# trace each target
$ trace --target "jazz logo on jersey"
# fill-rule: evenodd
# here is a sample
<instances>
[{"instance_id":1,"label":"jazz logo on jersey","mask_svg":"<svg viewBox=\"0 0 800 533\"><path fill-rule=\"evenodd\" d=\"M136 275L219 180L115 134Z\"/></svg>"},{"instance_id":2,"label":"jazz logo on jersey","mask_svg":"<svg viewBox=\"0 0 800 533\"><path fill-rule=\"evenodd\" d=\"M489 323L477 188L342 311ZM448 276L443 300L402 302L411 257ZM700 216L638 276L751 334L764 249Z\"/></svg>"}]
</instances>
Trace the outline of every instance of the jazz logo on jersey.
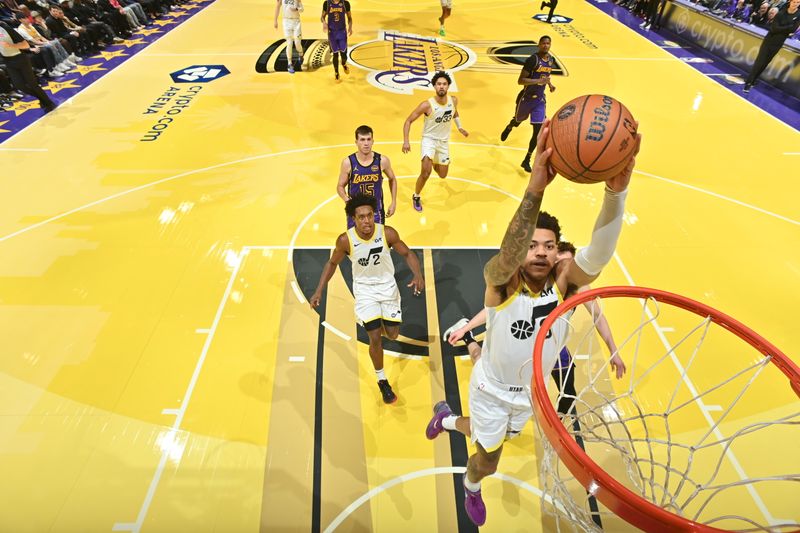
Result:
<instances>
[{"instance_id":1,"label":"jazz logo on jersey","mask_svg":"<svg viewBox=\"0 0 800 533\"><path fill-rule=\"evenodd\" d=\"M413 94L414 89L433 90L430 79L435 72L444 70L450 73L452 78L454 72L468 68L477 61L477 54L465 46L436 38L390 30L380 30L377 39L354 45L349 51L351 63L370 72L367 77L370 84L385 91L401 94ZM449 90L456 91L455 78Z\"/></svg>"},{"instance_id":2,"label":"jazz logo on jersey","mask_svg":"<svg viewBox=\"0 0 800 533\"><path fill-rule=\"evenodd\" d=\"M436 123L446 123L451 121L453 115L452 110L447 110L441 117L437 117L435 120Z\"/></svg>"},{"instance_id":3,"label":"jazz logo on jersey","mask_svg":"<svg viewBox=\"0 0 800 533\"><path fill-rule=\"evenodd\" d=\"M367 267L372 259L374 265L380 265L380 254L382 250L382 247L370 248L368 257L365 257L358 259L358 263L363 267Z\"/></svg>"}]
</instances>

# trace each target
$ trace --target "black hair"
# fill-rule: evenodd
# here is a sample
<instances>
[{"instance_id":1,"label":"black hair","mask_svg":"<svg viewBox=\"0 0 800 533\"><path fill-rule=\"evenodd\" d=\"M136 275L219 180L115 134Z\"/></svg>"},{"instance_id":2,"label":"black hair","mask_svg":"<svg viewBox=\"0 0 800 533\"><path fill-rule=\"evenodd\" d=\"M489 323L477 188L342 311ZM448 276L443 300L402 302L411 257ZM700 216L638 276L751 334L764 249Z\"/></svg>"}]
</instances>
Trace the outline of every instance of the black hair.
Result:
<instances>
[{"instance_id":1,"label":"black hair","mask_svg":"<svg viewBox=\"0 0 800 533\"><path fill-rule=\"evenodd\" d=\"M544 39L550 40L552 43L552 40L550 36L548 35L542 35L539 39L538 43L539 42L540 42Z\"/></svg>"},{"instance_id":2,"label":"black hair","mask_svg":"<svg viewBox=\"0 0 800 533\"><path fill-rule=\"evenodd\" d=\"M358 207L365 206L370 206L374 212L377 211L377 202L376 197L362 194L358 194L348 200L345 205L345 210L348 217L353 218L355 217L355 212Z\"/></svg>"},{"instance_id":3,"label":"black hair","mask_svg":"<svg viewBox=\"0 0 800 533\"><path fill-rule=\"evenodd\" d=\"M355 131L355 139L357 140L359 136L360 135L365 136L369 135L374 137L372 128L370 126L364 125L360 125Z\"/></svg>"},{"instance_id":4,"label":"black hair","mask_svg":"<svg viewBox=\"0 0 800 533\"><path fill-rule=\"evenodd\" d=\"M545 229L553 231L556 237L556 242L559 242L561 237L560 226L557 218L544 211L540 211L536 223L536 228Z\"/></svg>"},{"instance_id":5,"label":"black hair","mask_svg":"<svg viewBox=\"0 0 800 533\"><path fill-rule=\"evenodd\" d=\"M570 242L566 241L562 241L558 243L558 253L569 252L574 256L576 253L576 247Z\"/></svg>"},{"instance_id":6,"label":"black hair","mask_svg":"<svg viewBox=\"0 0 800 533\"><path fill-rule=\"evenodd\" d=\"M437 71L433 76L431 80L431 84L434 86L439 78L443 78L448 82L448 86L452 84L452 82L451 78L447 72L443 71Z\"/></svg>"}]
</instances>

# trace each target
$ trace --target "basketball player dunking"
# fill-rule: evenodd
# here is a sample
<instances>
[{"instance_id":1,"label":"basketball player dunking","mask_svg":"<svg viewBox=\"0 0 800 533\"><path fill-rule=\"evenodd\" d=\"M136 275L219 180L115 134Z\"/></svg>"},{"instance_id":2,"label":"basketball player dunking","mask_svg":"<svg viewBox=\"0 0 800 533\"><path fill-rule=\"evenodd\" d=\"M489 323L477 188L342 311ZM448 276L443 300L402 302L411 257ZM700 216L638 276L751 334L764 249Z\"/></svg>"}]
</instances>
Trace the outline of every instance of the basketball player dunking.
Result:
<instances>
[{"instance_id":1,"label":"basketball player dunking","mask_svg":"<svg viewBox=\"0 0 800 533\"><path fill-rule=\"evenodd\" d=\"M457 107L458 99L454 96L447 95L452 80L446 72L440 71L433 75L431 83L437 95L419 104L405 121L403 129L403 153L408 153L410 149L409 137L411 124L421 116L425 116L424 121L421 145L422 158L420 175L416 182L412 203L415 210L422 212L422 206L420 194L430 176L432 169L435 169L440 178L446 178L450 164L449 149L449 142L451 127L451 121L455 123L459 132L466 137L470 134L462 127Z\"/></svg>"},{"instance_id":2,"label":"basketball player dunking","mask_svg":"<svg viewBox=\"0 0 800 533\"><path fill-rule=\"evenodd\" d=\"M539 135L536 157L525 194L506 231L499 253L490 259L484 270L486 289L484 302L487 309L487 331L481 356L472 369L469 399L470 418L455 416L446 402L438 402L434 408L434 415L426 429L426 435L430 440L445 430L455 430L470 436L478 451L469 458L464 479L466 512L478 527L486 521L486 509L481 496L480 480L496 472L505 440L519 434L532 415L528 389L532 378L531 356L537 331L545 317L562 301L579 287L587 285L597 278L603 268L612 258L621 229L627 188L635 162L633 157L622 172L606 182L605 196L589 245L579 251L574 259L557 261L558 223L552 216L539 216L544 190L556 174L548 162L552 148L543 149L549 130L549 122L545 121ZM551 330L552 334L545 342L542 371L546 375L552 371L567 332L567 324L558 321ZM639 138L633 154L638 152Z\"/></svg>"},{"instance_id":3,"label":"basketball player dunking","mask_svg":"<svg viewBox=\"0 0 800 533\"><path fill-rule=\"evenodd\" d=\"M286 54L288 65L288 72L292 75L295 71L295 66L293 63L293 44L297 49L299 56L297 64L297 69L301 68L303 55L302 40L302 32L300 16L304 9L302 0L277 0L274 18L274 27L278 29L278 18L280 11L282 5L283 9L283 28L286 41Z\"/></svg>"},{"instance_id":4,"label":"basketball player dunking","mask_svg":"<svg viewBox=\"0 0 800 533\"><path fill-rule=\"evenodd\" d=\"M346 0L325 0L322 9L321 21L323 25L323 32L327 33L333 57L333 62L335 73L335 80L340 81L339 66L339 62L341 57L341 63L345 74L349 74L349 68L346 63L347 59L347 41L348 35L352 35L353 28L350 2Z\"/></svg>"},{"instance_id":5,"label":"basketball player dunking","mask_svg":"<svg viewBox=\"0 0 800 533\"><path fill-rule=\"evenodd\" d=\"M347 201L345 209L348 216L354 220L354 225L337 238L334 251L323 269L317 289L309 300L311 307L315 308L320 304L322 292L345 256L349 256L352 264L353 288L356 316L369 335L369 352L376 374L383 401L388 404L394 403L397 399L386 377L383 365L384 354L381 339L381 332L389 339L397 339L401 320L401 304L399 291L394 275L394 266L390 252L392 248L404 257L414 277L407 287L412 287L416 296L424 289L424 281L416 254L410 251L394 228L373 222L377 202L373 196L357 195Z\"/></svg>"},{"instance_id":6,"label":"basketball player dunking","mask_svg":"<svg viewBox=\"0 0 800 533\"><path fill-rule=\"evenodd\" d=\"M524 86L516 98L516 107L514 116L500 135L501 141L506 141L512 129L519 126L528 116L533 127L533 131L528 150L521 166L526 172L531 172L530 159L537 145L537 138L546 116L546 106L545 85L549 86L550 92L556 91L550 80L550 74L555 64L549 53L551 42L550 36L543 36L539 39L537 52L527 59L518 78L518 84Z\"/></svg>"},{"instance_id":7,"label":"basketball player dunking","mask_svg":"<svg viewBox=\"0 0 800 533\"><path fill-rule=\"evenodd\" d=\"M366 125L362 125L357 128L355 132L356 143L358 150L344 159L341 164L337 192L344 202L359 194L370 196L376 198L375 223L384 224L386 219L394 214L396 208L397 186L396 178L388 158L372 150L374 140L372 128ZM384 211L384 203L382 186L384 173L388 179L391 196L391 203L387 211ZM349 215L347 219L348 229L354 226L354 220Z\"/></svg>"}]
</instances>

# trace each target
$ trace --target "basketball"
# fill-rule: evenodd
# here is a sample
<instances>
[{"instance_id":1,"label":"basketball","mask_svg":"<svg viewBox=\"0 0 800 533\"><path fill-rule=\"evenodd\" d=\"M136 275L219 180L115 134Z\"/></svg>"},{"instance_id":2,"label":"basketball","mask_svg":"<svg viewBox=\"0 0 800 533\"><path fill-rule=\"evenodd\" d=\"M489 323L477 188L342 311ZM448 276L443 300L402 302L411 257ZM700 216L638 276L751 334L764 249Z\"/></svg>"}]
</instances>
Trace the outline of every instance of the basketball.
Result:
<instances>
[{"instance_id":1,"label":"basketball","mask_svg":"<svg viewBox=\"0 0 800 533\"><path fill-rule=\"evenodd\" d=\"M545 146L553 148L549 161L557 173L574 182L581 183L592 183L603 182L619 173L627 164L635 149L637 129L636 122L627 108L617 100L609 96L593 94L581 96L568 102L557 111L550 122L550 132Z\"/></svg>"}]
</instances>

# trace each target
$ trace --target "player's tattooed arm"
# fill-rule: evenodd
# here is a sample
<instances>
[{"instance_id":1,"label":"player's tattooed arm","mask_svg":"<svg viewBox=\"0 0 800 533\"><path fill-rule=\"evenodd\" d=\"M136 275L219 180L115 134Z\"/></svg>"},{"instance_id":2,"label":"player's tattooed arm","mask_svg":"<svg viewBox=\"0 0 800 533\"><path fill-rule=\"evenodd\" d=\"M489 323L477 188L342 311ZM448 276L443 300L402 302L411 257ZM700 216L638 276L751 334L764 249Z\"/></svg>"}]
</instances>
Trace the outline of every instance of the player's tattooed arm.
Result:
<instances>
[{"instance_id":1,"label":"player's tattooed arm","mask_svg":"<svg viewBox=\"0 0 800 533\"><path fill-rule=\"evenodd\" d=\"M347 234L343 233L337 238L336 245L331 257L325 265L322 272L318 286L309 301L310 306L313 309L319 306L321 299L322 293L335 272L338 265L349 252L350 244Z\"/></svg>"},{"instance_id":2,"label":"player's tattooed arm","mask_svg":"<svg viewBox=\"0 0 800 533\"><path fill-rule=\"evenodd\" d=\"M508 227L502 242L500 252L489 260L484 269L484 274L487 285L500 286L505 284L524 262L531 240L542 201L542 194L527 189L519 207L515 213Z\"/></svg>"},{"instance_id":3,"label":"player's tattooed arm","mask_svg":"<svg viewBox=\"0 0 800 533\"><path fill-rule=\"evenodd\" d=\"M484 270L484 274L487 285L497 287L505 285L523 263L528 251L542 201L544 191L547 186L555 178L555 172L549 164L549 157L553 148L545 148L547 137L549 133L549 120L545 120L537 138L537 149L528 185L521 203L514 215L508 227L502 242L500 252L489 261Z\"/></svg>"}]
</instances>

